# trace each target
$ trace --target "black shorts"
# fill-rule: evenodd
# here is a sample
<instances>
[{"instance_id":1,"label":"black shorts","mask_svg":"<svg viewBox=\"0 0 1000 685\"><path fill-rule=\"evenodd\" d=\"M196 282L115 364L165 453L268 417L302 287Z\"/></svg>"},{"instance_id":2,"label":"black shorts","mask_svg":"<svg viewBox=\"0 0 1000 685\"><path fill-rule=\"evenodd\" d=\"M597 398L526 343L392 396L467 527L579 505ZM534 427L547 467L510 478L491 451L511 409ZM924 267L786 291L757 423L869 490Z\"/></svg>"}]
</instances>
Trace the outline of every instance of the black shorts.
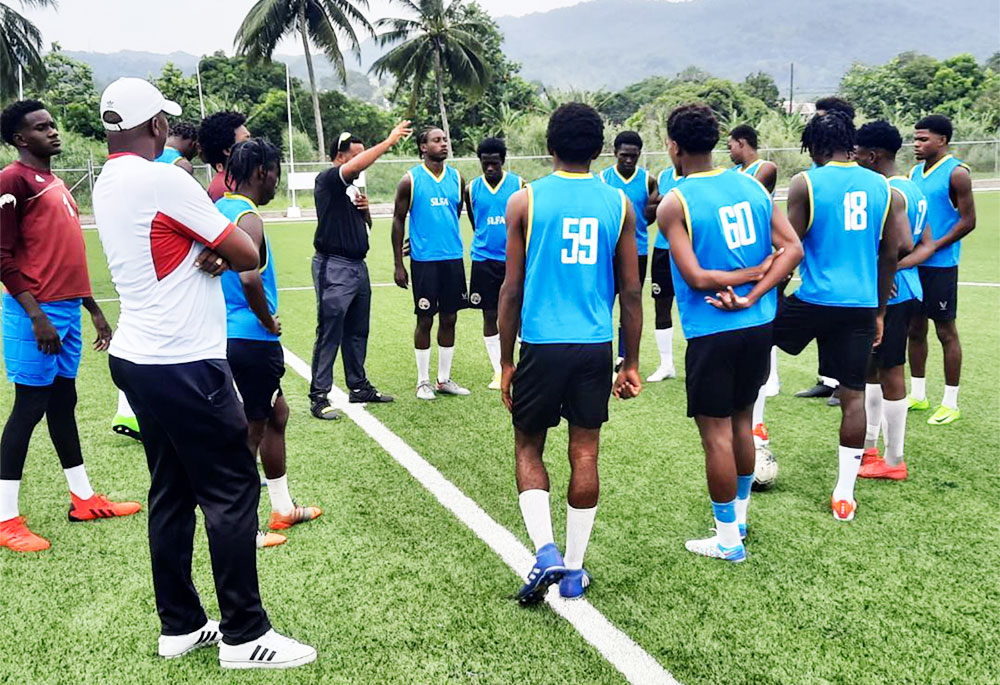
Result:
<instances>
[{"instance_id":1,"label":"black shorts","mask_svg":"<svg viewBox=\"0 0 1000 685\"><path fill-rule=\"evenodd\" d=\"M595 430L608 420L608 405L612 384L613 357L611 342L583 344L538 344L522 343L517 367L512 382L512 417L514 427L531 435L557 425L564 416L571 425Z\"/></svg>"},{"instance_id":2,"label":"black shorts","mask_svg":"<svg viewBox=\"0 0 1000 685\"><path fill-rule=\"evenodd\" d=\"M434 261L421 261L411 260L411 281L416 316L432 316L437 313L454 313L468 306L468 294L463 259Z\"/></svg>"},{"instance_id":3,"label":"black shorts","mask_svg":"<svg viewBox=\"0 0 1000 685\"><path fill-rule=\"evenodd\" d=\"M904 365L906 360L906 352L909 324L912 316L921 309L921 301L914 299L899 303L888 305L886 311L883 326L882 343L872 351L877 368L886 369Z\"/></svg>"},{"instance_id":4,"label":"black shorts","mask_svg":"<svg viewBox=\"0 0 1000 685\"><path fill-rule=\"evenodd\" d=\"M652 256L651 273L651 280L652 284L651 289L653 299L667 298L668 300L674 298L674 290L671 273L670 262L670 253L668 249L654 248Z\"/></svg>"},{"instance_id":5,"label":"black shorts","mask_svg":"<svg viewBox=\"0 0 1000 685\"><path fill-rule=\"evenodd\" d=\"M237 389L242 400L245 414L248 421L260 421L269 417L277 400L283 393L279 383L285 372L283 350L280 342L243 339L229 339L227 345L227 357Z\"/></svg>"},{"instance_id":6,"label":"black shorts","mask_svg":"<svg viewBox=\"0 0 1000 685\"><path fill-rule=\"evenodd\" d=\"M760 388L766 381L769 371L772 334L772 324L768 324L696 337L688 340L685 361L688 416L693 417L698 415L719 418L731 417L737 412L751 407L758 396Z\"/></svg>"},{"instance_id":7,"label":"black shorts","mask_svg":"<svg viewBox=\"0 0 1000 685\"><path fill-rule=\"evenodd\" d=\"M488 311L496 311L498 307L499 291L505 277L505 262L494 260L472 261L469 291L469 303L471 307Z\"/></svg>"},{"instance_id":8,"label":"black shorts","mask_svg":"<svg viewBox=\"0 0 1000 685\"><path fill-rule=\"evenodd\" d=\"M923 312L928 318L937 322L946 322L955 320L957 315L958 274L958 267L936 267L918 266L918 273L923 293Z\"/></svg>"},{"instance_id":9,"label":"black shorts","mask_svg":"<svg viewBox=\"0 0 1000 685\"><path fill-rule=\"evenodd\" d=\"M648 255L638 255L637 260L640 288L644 286L645 279L647 271L648 259ZM618 295L620 291L620 284L616 273L615 282L615 294Z\"/></svg>"},{"instance_id":10,"label":"black shorts","mask_svg":"<svg viewBox=\"0 0 1000 685\"><path fill-rule=\"evenodd\" d=\"M826 306L803 302L793 295L786 298L781 305L774 323L774 344L790 355L798 355L812 340L816 339L820 362L820 373L838 380L844 388L863 391L875 333L876 308Z\"/></svg>"}]
</instances>

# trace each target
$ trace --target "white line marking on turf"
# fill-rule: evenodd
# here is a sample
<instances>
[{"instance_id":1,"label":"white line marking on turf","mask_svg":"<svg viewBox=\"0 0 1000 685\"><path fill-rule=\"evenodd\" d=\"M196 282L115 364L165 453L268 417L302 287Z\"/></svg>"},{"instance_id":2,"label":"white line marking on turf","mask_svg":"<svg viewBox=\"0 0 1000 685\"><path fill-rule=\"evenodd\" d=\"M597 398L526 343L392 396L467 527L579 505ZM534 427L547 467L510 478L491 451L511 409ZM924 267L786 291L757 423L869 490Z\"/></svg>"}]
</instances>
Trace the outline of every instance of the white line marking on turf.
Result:
<instances>
[{"instance_id":1,"label":"white line marking on turf","mask_svg":"<svg viewBox=\"0 0 1000 685\"><path fill-rule=\"evenodd\" d=\"M957 285L972 287L984 287L995 288L1000 287L1000 283L982 282L964 282L960 281ZM296 286L294 287L286 287L278 288L279 292L311 291L315 290L313 286ZM396 283L372 283L370 287L395 287ZM117 302L119 298L103 298L95 300L98 303L104 303ZM794 280L800 280L796 278Z\"/></svg>"},{"instance_id":2,"label":"white line marking on turf","mask_svg":"<svg viewBox=\"0 0 1000 685\"><path fill-rule=\"evenodd\" d=\"M361 405L349 403L346 393L335 385L330 395L332 403L369 435L440 502L485 543L512 569L521 576L521 569L530 569L534 562L534 555L508 530L495 521L474 501L448 480L432 465ZM567 601L558 596L557 588L551 587L546 599L554 611L564 618L630 682L640 684L679 684L655 659L615 626L586 600ZM311 379L311 369L303 360L284 346L285 361L290 368L307 381Z\"/></svg>"}]
</instances>

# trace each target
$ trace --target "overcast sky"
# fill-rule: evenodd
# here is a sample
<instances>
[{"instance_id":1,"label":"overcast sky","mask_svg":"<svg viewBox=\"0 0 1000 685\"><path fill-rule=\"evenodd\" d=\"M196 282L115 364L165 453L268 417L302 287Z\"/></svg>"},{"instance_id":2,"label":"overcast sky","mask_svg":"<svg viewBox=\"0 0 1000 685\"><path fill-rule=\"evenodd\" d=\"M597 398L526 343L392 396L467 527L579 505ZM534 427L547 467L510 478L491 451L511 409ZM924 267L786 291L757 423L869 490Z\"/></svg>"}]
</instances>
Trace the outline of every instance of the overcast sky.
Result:
<instances>
[{"instance_id":1,"label":"overcast sky","mask_svg":"<svg viewBox=\"0 0 1000 685\"><path fill-rule=\"evenodd\" d=\"M119 50L134 50L162 53L181 51L197 55L211 53L219 49L232 53L233 38L244 16L255 0L58 0L59 10L23 9L12 3L41 30L46 49L55 40L65 49L99 52L115 52ZM527 14L577 4L582 0L477 0L493 16ZM386 0L370 0L369 19L402 15L400 7ZM276 52L283 54L301 53L301 42L286 40Z\"/></svg>"}]
</instances>

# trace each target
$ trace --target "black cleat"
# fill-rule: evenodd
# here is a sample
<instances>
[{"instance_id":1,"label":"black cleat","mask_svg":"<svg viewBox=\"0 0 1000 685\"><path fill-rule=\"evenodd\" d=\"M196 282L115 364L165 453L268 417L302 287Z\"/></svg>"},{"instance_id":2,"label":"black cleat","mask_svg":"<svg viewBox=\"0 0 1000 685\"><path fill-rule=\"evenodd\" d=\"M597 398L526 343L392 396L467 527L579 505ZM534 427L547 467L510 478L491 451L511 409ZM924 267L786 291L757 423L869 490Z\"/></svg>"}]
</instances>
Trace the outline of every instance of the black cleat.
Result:
<instances>
[{"instance_id":1,"label":"black cleat","mask_svg":"<svg viewBox=\"0 0 1000 685\"><path fill-rule=\"evenodd\" d=\"M327 421L338 420L341 418L341 414L330 405L329 401L324 400L319 402L314 403L311 408L311 412L312 416L318 419Z\"/></svg>"},{"instance_id":2,"label":"black cleat","mask_svg":"<svg viewBox=\"0 0 1000 685\"><path fill-rule=\"evenodd\" d=\"M840 390L839 385L830 396L827 402L828 405L836 407L841 405L840 394Z\"/></svg>"},{"instance_id":3,"label":"black cleat","mask_svg":"<svg viewBox=\"0 0 1000 685\"><path fill-rule=\"evenodd\" d=\"M812 387L795 393L794 397L807 398L829 398L833 393L835 389L821 382L817 382L817 384Z\"/></svg>"}]
</instances>

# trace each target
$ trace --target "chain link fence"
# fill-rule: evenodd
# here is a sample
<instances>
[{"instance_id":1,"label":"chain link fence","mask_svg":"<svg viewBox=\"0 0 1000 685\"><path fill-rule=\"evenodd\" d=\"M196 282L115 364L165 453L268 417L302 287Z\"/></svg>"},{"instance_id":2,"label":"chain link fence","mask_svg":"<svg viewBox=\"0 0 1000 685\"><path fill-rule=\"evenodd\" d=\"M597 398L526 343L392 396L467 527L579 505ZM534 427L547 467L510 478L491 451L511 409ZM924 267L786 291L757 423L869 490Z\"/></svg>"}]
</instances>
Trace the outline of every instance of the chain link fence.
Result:
<instances>
[{"instance_id":1,"label":"chain link fence","mask_svg":"<svg viewBox=\"0 0 1000 685\"><path fill-rule=\"evenodd\" d=\"M381 158L366 173L369 197L372 204L392 202L397 184L407 170L421 162L415 158ZM1000 178L1000 140L953 141L951 145L952 153L969 164L975 179ZM90 164L85 168L53 169L71 188L82 213L91 214L91 192L100 170L100 165ZM792 176L810 165L810 158L797 147L759 148L759 157L775 162L779 171L778 187L786 186ZM541 177L551 171L551 158L546 155L523 156L508 155L506 169L529 180ZM267 209L280 210L292 205L292 193L287 186L288 172L292 170L287 162L282 164L282 177L278 193ZM668 152L648 150L643 153L641 164L656 174L670 164ZM457 168L467 181L482 173L476 157L451 158L448 163ZM912 144L908 144L900 151L898 168L905 173L914 163ZM330 167L328 162L296 162L294 172L317 172ZM313 208L315 203L310 191L296 191L295 204L302 208ZM714 162L721 166L732 166L727 149L716 149L713 154ZM198 165L194 176L206 186L211 176L206 165ZM594 168L601 169L614 163L612 153L604 153L595 161Z\"/></svg>"}]
</instances>

